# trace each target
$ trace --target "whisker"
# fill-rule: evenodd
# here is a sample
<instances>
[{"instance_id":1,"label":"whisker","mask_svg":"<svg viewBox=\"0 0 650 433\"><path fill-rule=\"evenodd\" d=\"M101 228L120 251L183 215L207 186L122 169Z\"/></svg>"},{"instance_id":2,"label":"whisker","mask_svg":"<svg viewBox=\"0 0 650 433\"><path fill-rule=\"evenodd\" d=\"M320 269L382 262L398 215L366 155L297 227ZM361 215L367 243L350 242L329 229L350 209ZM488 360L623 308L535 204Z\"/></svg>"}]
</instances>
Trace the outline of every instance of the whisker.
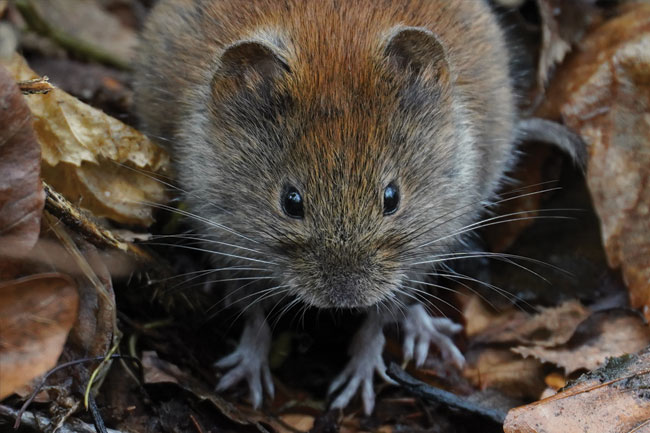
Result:
<instances>
[{"instance_id":1,"label":"whisker","mask_svg":"<svg viewBox=\"0 0 650 433\"><path fill-rule=\"evenodd\" d=\"M220 229L228 232L234 235L254 243L260 243L260 242L244 235L220 223L218 223L209 219L193 213L167 205L157 203L153 202L141 201L135 201L135 203L147 205L159 209L164 210L184 216L202 222L211 227Z\"/></svg>"},{"instance_id":2,"label":"whisker","mask_svg":"<svg viewBox=\"0 0 650 433\"><path fill-rule=\"evenodd\" d=\"M448 306L462 315L462 311L455 306L449 302L427 291L410 286L402 286L403 288L411 290L420 294L425 298L432 298L439 302L440 302ZM448 288L444 289L455 293L458 291ZM436 306L437 311L438 311L444 316L445 316L443 312ZM433 302L432 305L436 305Z\"/></svg>"},{"instance_id":3,"label":"whisker","mask_svg":"<svg viewBox=\"0 0 650 433\"><path fill-rule=\"evenodd\" d=\"M449 278L469 289L492 307L495 311L499 311L499 309L477 291L458 281L458 279L463 280L471 281L484 286L493 290L498 294L506 299L513 305L518 306L517 301L534 311L537 311L537 308L529 303L524 299L517 295L507 290L497 286L463 274L458 273L454 271L452 274L435 274L445 278ZM519 307L522 311L526 311L523 308Z\"/></svg>"},{"instance_id":4,"label":"whisker","mask_svg":"<svg viewBox=\"0 0 650 433\"><path fill-rule=\"evenodd\" d=\"M238 259L250 261L260 263L272 265L277 265L277 263L243 256L225 253L220 251L213 250L185 245L174 244L164 243L159 243L153 242L148 245L154 245L172 247L187 249L217 255Z\"/></svg>"},{"instance_id":5,"label":"whisker","mask_svg":"<svg viewBox=\"0 0 650 433\"><path fill-rule=\"evenodd\" d=\"M502 224L510 222L526 220L549 219L557 219L572 220L575 218L555 215L543 216L533 216L517 218L509 218L509 217L528 214L532 212L547 212L570 211L579 211L579 209L568 209L539 209L531 211L529 210L514 212L485 219L475 222L459 229L457 231L431 241L426 242L415 247L413 247L418 249L436 243L440 241L482 228L498 224Z\"/></svg>"},{"instance_id":6,"label":"whisker","mask_svg":"<svg viewBox=\"0 0 650 433\"><path fill-rule=\"evenodd\" d=\"M153 236L152 239L158 239L173 238L187 240L192 240L200 242L198 243L203 243L221 245L252 252L260 254L265 254L264 252L254 249L238 245L220 241L186 235L159 235L157 236Z\"/></svg>"}]
</instances>

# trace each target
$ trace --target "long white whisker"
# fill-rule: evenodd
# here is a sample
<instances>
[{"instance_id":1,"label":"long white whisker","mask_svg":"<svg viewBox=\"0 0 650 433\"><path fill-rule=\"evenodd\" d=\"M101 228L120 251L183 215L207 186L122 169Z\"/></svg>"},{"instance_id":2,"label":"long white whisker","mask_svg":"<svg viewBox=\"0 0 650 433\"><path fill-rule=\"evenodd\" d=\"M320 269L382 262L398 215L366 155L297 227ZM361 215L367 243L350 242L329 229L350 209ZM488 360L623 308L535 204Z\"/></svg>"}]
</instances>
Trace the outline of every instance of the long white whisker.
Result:
<instances>
[{"instance_id":1,"label":"long white whisker","mask_svg":"<svg viewBox=\"0 0 650 433\"><path fill-rule=\"evenodd\" d=\"M255 240L244 235L222 224L213 221L206 218L190 212L167 205L155 203L155 202L138 201L135 203L147 205L152 207L176 213L180 215L188 217L204 223L211 227L221 229L242 238L254 243L260 243L259 241Z\"/></svg>"},{"instance_id":2,"label":"long white whisker","mask_svg":"<svg viewBox=\"0 0 650 433\"><path fill-rule=\"evenodd\" d=\"M525 220L550 219L560 219L571 220L575 218L555 215L545 216L533 216L517 218L508 218L512 216L529 214L533 211L521 211L509 213L481 220L463 227L456 231L431 241L426 242L415 247L417 249L422 248L449 238L455 237L464 233L486 227L498 224L505 224L503 223ZM579 211L576 209L540 209L535 212L568 211Z\"/></svg>"},{"instance_id":3,"label":"long white whisker","mask_svg":"<svg viewBox=\"0 0 650 433\"><path fill-rule=\"evenodd\" d=\"M176 244L162 243L153 242L148 245L154 245L172 247L180 248L198 251L227 257L250 261L260 263L272 265L277 265L277 263L243 256L225 253L220 251L211 250L203 248L196 247Z\"/></svg>"},{"instance_id":4,"label":"long white whisker","mask_svg":"<svg viewBox=\"0 0 650 433\"><path fill-rule=\"evenodd\" d=\"M264 252L254 249L238 245L211 239L207 239L198 237L194 237L185 235L162 235L152 237L152 239L172 238L176 238L186 240L192 240L197 241L202 244L211 244L227 246L232 248L239 249L256 253L261 254L265 254Z\"/></svg>"},{"instance_id":5,"label":"long white whisker","mask_svg":"<svg viewBox=\"0 0 650 433\"><path fill-rule=\"evenodd\" d=\"M435 299L435 300L443 303L459 313L462 314L462 312L455 306L449 302L435 295L424 290L420 289L410 286L402 286L403 288L411 290L420 294L424 297L431 298ZM450 291L457 292L452 289L446 288L445 289ZM440 309L436 307L439 312L444 315Z\"/></svg>"}]
</instances>

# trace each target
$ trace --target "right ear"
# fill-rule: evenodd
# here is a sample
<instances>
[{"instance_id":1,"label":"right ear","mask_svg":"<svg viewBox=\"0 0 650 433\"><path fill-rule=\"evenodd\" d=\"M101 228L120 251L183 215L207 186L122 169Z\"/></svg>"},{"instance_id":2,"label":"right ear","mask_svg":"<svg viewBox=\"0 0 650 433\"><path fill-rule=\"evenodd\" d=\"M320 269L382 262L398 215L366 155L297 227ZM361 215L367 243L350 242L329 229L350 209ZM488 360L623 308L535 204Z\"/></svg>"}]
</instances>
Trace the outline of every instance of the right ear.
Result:
<instances>
[{"instance_id":1,"label":"right ear","mask_svg":"<svg viewBox=\"0 0 650 433\"><path fill-rule=\"evenodd\" d=\"M422 77L426 80L431 79L438 81L449 79L450 71L446 50L436 34L425 28L404 26L393 27L388 35L384 47L384 54L395 68L402 72Z\"/></svg>"},{"instance_id":2,"label":"right ear","mask_svg":"<svg viewBox=\"0 0 650 433\"><path fill-rule=\"evenodd\" d=\"M290 71L288 64L277 48L266 41L258 40L242 40L227 46L222 53L218 67L214 77L214 86L227 83L239 87L253 88L263 83L271 81L280 75Z\"/></svg>"}]
</instances>

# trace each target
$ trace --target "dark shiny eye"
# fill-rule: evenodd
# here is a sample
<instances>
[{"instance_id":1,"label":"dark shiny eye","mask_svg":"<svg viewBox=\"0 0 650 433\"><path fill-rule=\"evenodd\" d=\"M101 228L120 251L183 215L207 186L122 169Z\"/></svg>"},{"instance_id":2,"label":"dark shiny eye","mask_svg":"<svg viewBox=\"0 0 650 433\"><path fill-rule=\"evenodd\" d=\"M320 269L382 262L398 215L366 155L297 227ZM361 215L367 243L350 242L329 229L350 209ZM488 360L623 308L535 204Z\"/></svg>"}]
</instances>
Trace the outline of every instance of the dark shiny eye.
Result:
<instances>
[{"instance_id":1,"label":"dark shiny eye","mask_svg":"<svg viewBox=\"0 0 650 433\"><path fill-rule=\"evenodd\" d=\"M384 190L383 201L383 215L390 215L396 212L399 206L400 198L399 191L397 187L394 183L390 183Z\"/></svg>"},{"instance_id":2,"label":"dark shiny eye","mask_svg":"<svg viewBox=\"0 0 650 433\"><path fill-rule=\"evenodd\" d=\"M304 217L304 213L303 200L302 196L296 188L292 186L287 186L284 190L282 197L282 206L284 211L287 216L300 219Z\"/></svg>"}]
</instances>

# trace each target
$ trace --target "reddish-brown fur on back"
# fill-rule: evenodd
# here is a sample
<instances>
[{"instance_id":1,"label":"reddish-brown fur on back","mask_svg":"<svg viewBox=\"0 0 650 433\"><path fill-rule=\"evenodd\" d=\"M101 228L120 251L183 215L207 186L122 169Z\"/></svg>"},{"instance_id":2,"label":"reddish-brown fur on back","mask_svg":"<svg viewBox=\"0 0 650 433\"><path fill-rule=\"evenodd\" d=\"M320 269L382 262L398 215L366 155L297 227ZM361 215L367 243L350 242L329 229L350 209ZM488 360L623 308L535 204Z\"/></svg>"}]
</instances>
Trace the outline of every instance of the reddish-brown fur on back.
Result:
<instances>
[{"instance_id":1,"label":"reddish-brown fur on back","mask_svg":"<svg viewBox=\"0 0 650 433\"><path fill-rule=\"evenodd\" d=\"M496 188L512 158L514 112L506 49L494 16L483 0L161 0L145 30L137 68L137 106L145 127L152 135L173 144L180 180L194 212L229 229L202 225L202 229L240 247L227 252L275 264L274 277L308 302L320 306L364 306L383 300L408 275L420 272L409 264L455 248L451 240L436 244L436 239L449 235L474 220ZM305 219L298 221L287 218L279 207L280 195L287 183L298 188L305 198ZM398 183L402 197L399 211L391 217L382 215L382 191L392 180ZM391 37L410 27L416 29L394 52L390 50ZM436 50L433 40L441 44L440 58L429 60L425 55ZM413 52L406 52L413 38ZM231 51L239 43L250 44Z\"/></svg>"}]
</instances>

